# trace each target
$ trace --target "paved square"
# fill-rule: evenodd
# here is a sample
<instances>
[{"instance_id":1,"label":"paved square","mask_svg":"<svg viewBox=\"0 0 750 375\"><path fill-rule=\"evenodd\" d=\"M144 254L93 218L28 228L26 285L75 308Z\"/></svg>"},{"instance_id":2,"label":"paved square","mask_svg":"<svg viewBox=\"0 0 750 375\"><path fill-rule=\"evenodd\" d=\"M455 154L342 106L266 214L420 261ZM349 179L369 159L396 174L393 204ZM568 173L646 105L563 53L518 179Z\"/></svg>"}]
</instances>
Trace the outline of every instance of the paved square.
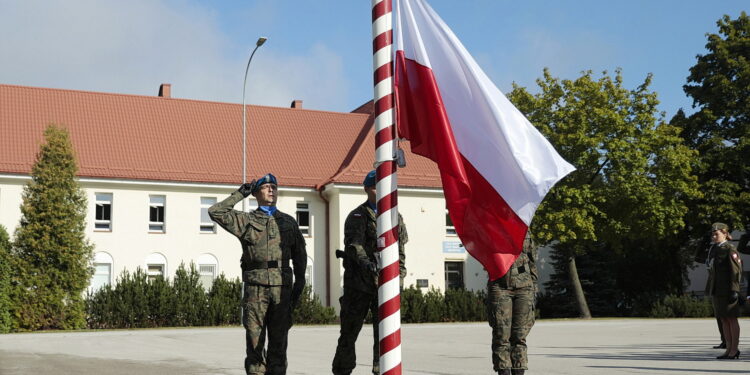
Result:
<instances>
[{"instance_id":1,"label":"paved square","mask_svg":"<svg viewBox=\"0 0 750 375\"><path fill-rule=\"evenodd\" d=\"M743 353L740 360L721 361L714 358L722 352L710 348L719 342L715 319L623 319L539 321L529 336L530 374L750 374L750 325L744 317L740 322L742 330L740 349ZM241 327L218 328L166 329L12 334L0 335L0 375L31 374L243 374L244 333ZM490 328L486 323L457 323L409 325L402 327L404 375L439 374L492 374L489 346ZM289 374L329 374L338 334L338 326L294 326L290 333ZM357 343L358 365L355 374L369 374L371 331L365 327Z\"/></svg>"}]
</instances>

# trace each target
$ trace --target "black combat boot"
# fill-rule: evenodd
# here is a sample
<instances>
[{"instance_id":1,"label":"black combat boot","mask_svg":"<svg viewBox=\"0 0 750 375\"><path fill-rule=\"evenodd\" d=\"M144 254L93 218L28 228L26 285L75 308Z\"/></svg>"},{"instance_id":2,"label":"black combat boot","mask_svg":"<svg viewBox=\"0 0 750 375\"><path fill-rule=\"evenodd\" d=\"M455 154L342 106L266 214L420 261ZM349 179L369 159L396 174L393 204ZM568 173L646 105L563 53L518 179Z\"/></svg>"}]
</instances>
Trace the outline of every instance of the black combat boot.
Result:
<instances>
[{"instance_id":1,"label":"black combat boot","mask_svg":"<svg viewBox=\"0 0 750 375\"><path fill-rule=\"evenodd\" d=\"M509 369L502 369L497 371L498 375L511 375L511 370Z\"/></svg>"},{"instance_id":2,"label":"black combat boot","mask_svg":"<svg viewBox=\"0 0 750 375\"><path fill-rule=\"evenodd\" d=\"M523 369L512 369L512 375L523 375L525 374L525 370Z\"/></svg>"}]
</instances>

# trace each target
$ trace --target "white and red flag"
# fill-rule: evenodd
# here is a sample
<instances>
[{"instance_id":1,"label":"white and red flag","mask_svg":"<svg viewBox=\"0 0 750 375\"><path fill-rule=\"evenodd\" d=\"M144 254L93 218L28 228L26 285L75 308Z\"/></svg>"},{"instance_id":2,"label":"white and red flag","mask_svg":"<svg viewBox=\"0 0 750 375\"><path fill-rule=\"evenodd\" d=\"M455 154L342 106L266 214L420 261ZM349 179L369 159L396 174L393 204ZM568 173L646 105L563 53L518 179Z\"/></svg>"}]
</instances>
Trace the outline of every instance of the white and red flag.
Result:
<instances>
[{"instance_id":1,"label":"white and red flag","mask_svg":"<svg viewBox=\"0 0 750 375\"><path fill-rule=\"evenodd\" d=\"M521 252L523 240L536 210L546 194L559 180L575 169L560 156L552 146L490 80L443 21L424 0L393 0L394 85L396 108L396 120L400 136L410 140L412 151L436 162L440 171L447 207L457 233L467 251L483 265L492 281L503 276Z\"/></svg>"}]
</instances>

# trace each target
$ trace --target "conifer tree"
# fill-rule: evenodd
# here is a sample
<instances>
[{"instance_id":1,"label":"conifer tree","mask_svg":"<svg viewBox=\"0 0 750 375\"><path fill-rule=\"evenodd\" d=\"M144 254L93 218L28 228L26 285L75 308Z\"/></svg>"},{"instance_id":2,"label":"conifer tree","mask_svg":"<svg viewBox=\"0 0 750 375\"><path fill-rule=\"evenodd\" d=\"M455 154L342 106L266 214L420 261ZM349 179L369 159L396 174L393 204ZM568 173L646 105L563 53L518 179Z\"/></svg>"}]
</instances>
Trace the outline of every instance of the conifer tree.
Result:
<instances>
[{"instance_id":1,"label":"conifer tree","mask_svg":"<svg viewBox=\"0 0 750 375\"><path fill-rule=\"evenodd\" d=\"M20 223L16 229L11 253L14 259L13 275L15 279L12 311L18 329L25 330L50 329L75 329L85 327L85 316L84 291L89 284L92 273L91 263L93 247L84 236L87 202L85 195L76 179L77 165L72 144L67 130L59 126L49 125L44 132L44 142L41 146L31 173L31 181L24 187Z\"/></svg>"},{"instance_id":2,"label":"conifer tree","mask_svg":"<svg viewBox=\"0 0 750 375\"><path fill-rule=\"evenodd\" d=\"M8 234L6 228L0 224L0 333L5 333L9 331L11 327L10 315L9 311L10 307L10 255L10 243Z\"/></svg>"}]
</instances>

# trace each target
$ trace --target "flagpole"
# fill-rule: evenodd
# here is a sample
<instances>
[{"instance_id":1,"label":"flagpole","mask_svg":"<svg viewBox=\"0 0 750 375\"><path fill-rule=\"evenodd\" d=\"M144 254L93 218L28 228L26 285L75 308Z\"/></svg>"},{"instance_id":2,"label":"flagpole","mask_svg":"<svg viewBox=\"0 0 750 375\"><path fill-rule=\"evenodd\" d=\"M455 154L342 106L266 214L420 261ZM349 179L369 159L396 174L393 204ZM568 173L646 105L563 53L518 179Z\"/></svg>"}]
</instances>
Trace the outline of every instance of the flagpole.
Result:
<instances>
[{"instance_id":1,"label":"flagpole","mask_svg":"<svg viewBox=\"0 0 750 375\"><path fill-rule=\"evenodd\" d=\"M398 212L397 201L396 144L395 133L392 78L393 74L392 53L392 0L372 0L373 65L374 73L374 103L376 155L375 163L377 172L376 196L377 204L377 239L379 276L378 283L380 375L402 375L400 307Z\"/></svg>"}]
</instances>

